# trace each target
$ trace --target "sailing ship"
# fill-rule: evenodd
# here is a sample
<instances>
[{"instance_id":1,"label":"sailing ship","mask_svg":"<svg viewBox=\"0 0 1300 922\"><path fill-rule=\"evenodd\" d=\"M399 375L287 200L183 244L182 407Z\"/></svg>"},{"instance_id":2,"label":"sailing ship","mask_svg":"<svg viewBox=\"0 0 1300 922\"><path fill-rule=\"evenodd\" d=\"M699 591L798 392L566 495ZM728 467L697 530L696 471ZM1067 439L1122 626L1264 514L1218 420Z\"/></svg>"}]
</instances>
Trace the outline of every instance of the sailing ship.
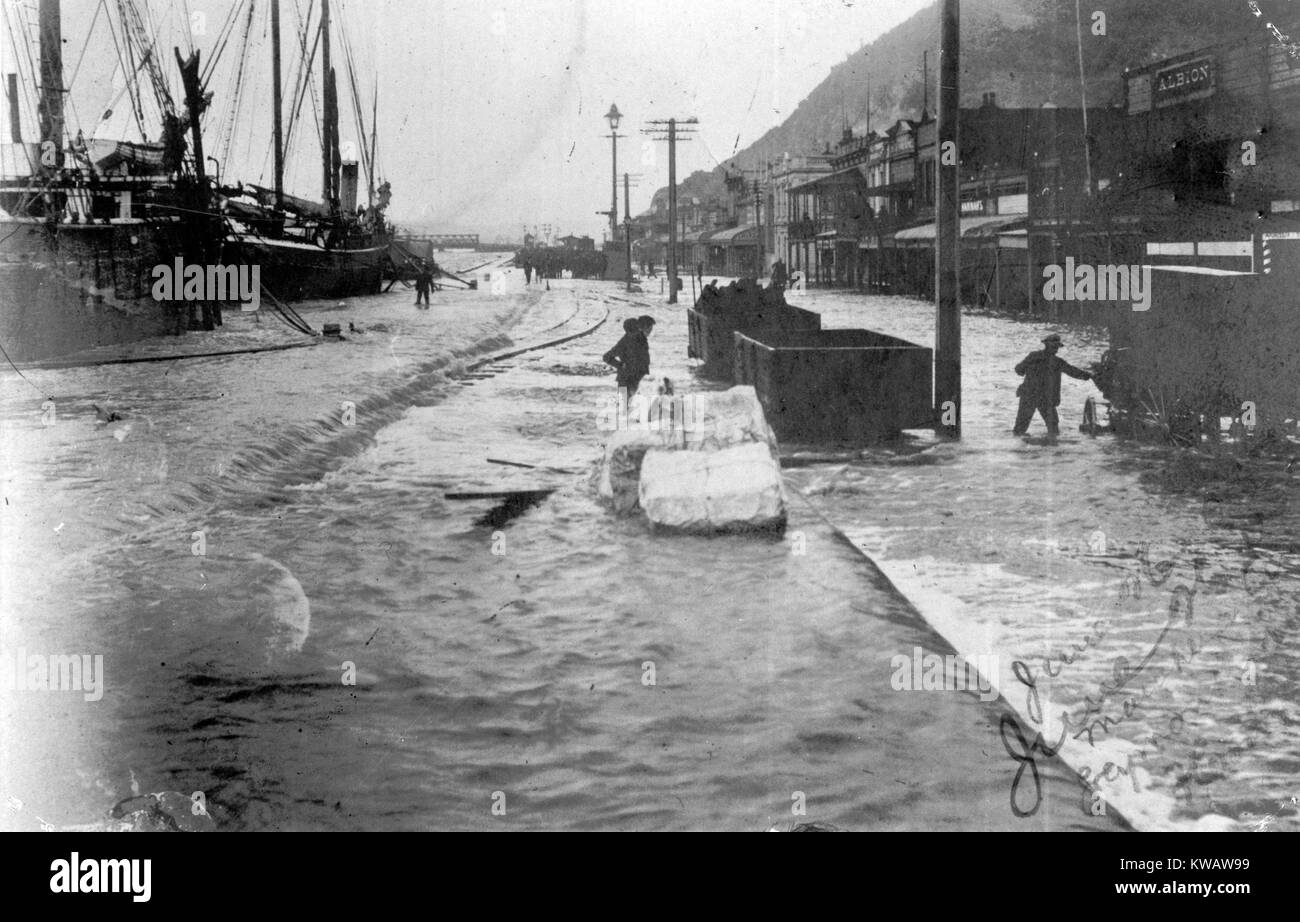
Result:
<instances>
[{"instance_id":1,"label":"sailing ship","mask_svg":"<svg viewBox=\"0 0 1300 922\"><path fill-rule=\"evenodd\" d=\"M40 0L35 22L31 4L5 5L3 13L18 69L24 64L17 41L39 32L39 63L28 59L26 76L40 91L37 105L38 139L29 142L23 134L17 73L7 74L10 143L0 146L0 343L10 361L33 360L90 347L198 327L212 328L220 319L210 306L194 317L174 303L155 302L151 292L153 266L179 257L193 261L208 257L203 245L211 229L201 219L204 199L185 153L184 133L189 124L160 80L161 142L141 143L66 138L60 4L55 0ZM137 19L122 24L135 53L145 32ZM158 61L150 59L141 66L156 72Z\"/></svg>"},{"instance_id":2,"label":"sailing ship","mask_svg":"<svg viewBox=\"0 0 1300 922\"><path fill-rule=\"evenodd\" d=\"M0 145L0 347L11 362L29 361L161 334L213 329L222 323L222 303L158 301L153 296L153 268L180 259L191 265L259 265L265 290L280 301L356 296L380 291L391 231L383 215L391 197L388 183L375 184L377 95L372 106L369 142L361 157L368 179L367 205L358 206L358 164L340 156L337 78L330 57L330 1L321 0L314 30L304 20L297 36L304 52L293 114L300 116L317 54L325 93L321 123L322 191L320 203L286 193L278 0L270 2L275 170L272 186L224 181L207 173L203 118L211 109L214 66L241 18L245 24L241 54L249 52L256 0L237 0L204 70L200 50L174 54L184 92L180 105L173 98L159 49L157 22L133 0L116 0L116 22L89 36L88 43L111 33L141 141L68 136L60 0L26 0L1 7L16 73L7 73L10 143ZM362 138L365 134L353 59L345 37L349 82ZM36 139L25 138L20 104L35 94ZM147 129L144 109L151 90L158 117ZM37 36L40 62L19 50ZM226 145L238 113L237 98L227 120ZM242 77L245 63L241 58L234 73Z\"/></svg>"},{"instance_id":3,"label":"sailing ship","mask_svg":"<svg viewBox=\"0 0 1300 922\"><path fill-rule=\"evenodd\" d=\"M392 194L387 182L374 185L377 99L372 107L370 142L361 155L369 180L368 206L358 207L358 162L341 157L337 76L331 60L331 0L321 0L316 42L309 54L319 48L324 92L321 138L322 194L320 203L287 194L284 188L285 158L279 0L271 0L271 29L274 124L274 186L267 187L252 183L219 188L221 210L229 225L222 261L229 264L260 265L263 279L276 298L289 301L344 297L379 293L388 263L392 233L384 218ZM349 82L361 137L365 132L352 56L348 53Z\"/></svg>"}]
</instances>

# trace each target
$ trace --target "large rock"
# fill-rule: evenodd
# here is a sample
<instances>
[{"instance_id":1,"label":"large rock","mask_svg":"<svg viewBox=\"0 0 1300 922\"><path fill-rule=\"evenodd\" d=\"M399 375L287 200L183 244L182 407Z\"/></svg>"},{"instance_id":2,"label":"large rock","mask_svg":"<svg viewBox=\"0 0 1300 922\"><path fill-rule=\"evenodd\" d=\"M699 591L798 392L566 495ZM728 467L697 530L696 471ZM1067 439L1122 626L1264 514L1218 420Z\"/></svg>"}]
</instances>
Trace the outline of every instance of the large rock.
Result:
<instances>
[{"instance_id":1,"label":"large rock","mask_svg":"<svg viewBox=\"0 0 1300 922\"><path fill-rule=\"evenodd\" d=\"M654 398L648 427L631 418L631 428L610 432L597 480L597 492L621 516L642 508L653 523L668 528L700 532L782 527L786 517L786 498L780 470L778 443L752 386L737 386L727 391Z\"/></svg>"},{"instance_id":2,"label":"large rock","mask_svg":"<svg viewBox=\"0 0 1300 922\"><path fill-rule=\"evenodd\" d=\"M774 461L779 461L779 449L775 434L767 422L754 387L745 385L733 387L723 392L712 392L696 395L698 402L694 413L687 416L686 448L693 450L715 450L747 443L760 443L766 445Z\"/></svg>"},{"instance_id":3,"label":"large rock","mask_svg":"<svg viewBox=\"0 0 1300 922\"><path fill-rule=\"evenodd\" d=\"M637 428L618 430L610 433L601 465L598 483L598 495L611 505L616 514L625 515L634 511L638 503L638 485L643 458L648 450L669 445L669 433Z\"/></svg>"},{"instance_id":4,"label":"large rock","mask_svg":"<svg viewBox=\"0 0 1300 922\"><path fill-rule=\"evenodd\" d=\"M757 441L747 441L716 450L690 451L651 448L645 452L640 468L639 501L649 520L658 526L692 532L706 532L782 528L786 517L786 499L780 469L767 444Z\"/></svg>"}]
</instances>

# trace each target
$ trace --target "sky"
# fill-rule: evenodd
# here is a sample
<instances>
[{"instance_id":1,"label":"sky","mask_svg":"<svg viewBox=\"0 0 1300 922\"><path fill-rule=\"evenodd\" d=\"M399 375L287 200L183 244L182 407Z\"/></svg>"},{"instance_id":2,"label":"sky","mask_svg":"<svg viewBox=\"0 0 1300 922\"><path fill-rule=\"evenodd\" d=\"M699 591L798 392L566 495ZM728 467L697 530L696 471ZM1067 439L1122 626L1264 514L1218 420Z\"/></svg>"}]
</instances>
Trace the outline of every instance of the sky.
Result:
<instances>
[{"instance_id":1,"label":"sky","mask_svg":"<svg viewBox=\"0 0 1300 922\"><path fill-rule=\"evenodd\" d=\"M667 145L640 133L650 119L698 117L698 133L678 145L678 178L716 166L784 120L838 61L933 2L929 0L419 0L332 0L335 21L348 29L357 65L359 90L367 121L375 87L378 92L378 174L392 183L391 219L422 229L520 238L525 228L601 236L611 199L611 140L604 116L613 102L624 115L618 139L619 213L623 213L621 175L633 174L632 212L644 211L654 191L667 184ZM269 0L257 0L247 42L243 39L244 10L235 0L137 0L159 40L164 77L181 96L171 45L195 46L210 58L228 19L235 28L209 85L215 97L205 124L205 151L222 154L224 178L270 183L270 58L267 31ZM89 137L138 137L113 44L100 0L63 0L65 79L73 80L69 119ZM320 197L319 154L314 117L304 113L295 134L287 190L310 199ZM296 76L298 16L320 0L281 0L286 96ZM345 113L340 136L345 146L367 140L355 129L338 38L332 49ZM26 51L7 34L0 38L0 69L11 70ZM246 49L239 106L233 104L239 49ZM0 26L20 31L12 12Z\"/></svg>"}]
</instances>

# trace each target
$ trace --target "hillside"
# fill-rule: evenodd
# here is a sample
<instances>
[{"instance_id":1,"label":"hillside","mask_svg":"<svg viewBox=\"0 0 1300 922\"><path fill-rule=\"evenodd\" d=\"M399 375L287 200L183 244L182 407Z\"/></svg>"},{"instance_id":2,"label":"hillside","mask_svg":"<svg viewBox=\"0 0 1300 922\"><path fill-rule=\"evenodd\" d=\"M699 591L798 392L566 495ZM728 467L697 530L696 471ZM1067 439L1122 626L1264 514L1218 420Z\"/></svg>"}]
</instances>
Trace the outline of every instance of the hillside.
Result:
<instances>
[{"instance_id":1,"label":"hillside","mask_svg":"<svg viewBox=\"0 0 1300 922\"><path fill-rule=\"evenodd\" d=\"M859 134L886 127L900 116L916 116L926 97L921 65L924 51L929 50L929 109L935 106L939 20L936 3L831 68L827 76L782 124L772 129L729 161L753 169L769 159L821 150L839 140L845 120ZM986 92L995 92L999 105L1010 107L1079 106L1080 100L1075 4L1069 0L965 0L961 8L961 105L977 106ZM1264 28L1245 0L1109 0L1104 5L1107 18L1105 37L1090 34L1091 10L1103 4L1083 4L1083 43L1088 105L1120 104L1124 67L1135 67ZM721 166L710 173L695 173L682 184L684 194L699 195L720 183ZM1263 0L1265 11L1295 10L1300 4L1291 0Z\"/></svg>"}]
</instances>

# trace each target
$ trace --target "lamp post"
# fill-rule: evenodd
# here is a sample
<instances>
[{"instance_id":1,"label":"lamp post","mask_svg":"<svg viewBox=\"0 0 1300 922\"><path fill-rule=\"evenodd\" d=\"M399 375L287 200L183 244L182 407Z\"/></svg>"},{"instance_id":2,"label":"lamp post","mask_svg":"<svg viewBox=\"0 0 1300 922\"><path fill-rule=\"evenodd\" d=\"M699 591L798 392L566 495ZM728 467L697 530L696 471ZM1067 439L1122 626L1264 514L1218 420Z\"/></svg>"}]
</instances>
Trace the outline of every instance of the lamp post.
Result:
<instances>
[{"instance_id":1,"label":"lamp post","mask_svg":"<svg viewBox=\"0 0 1300 922\"><path fill-rule=\"evenodd\" d=\"M611 239L617 239L617 213L618 191L617 156L617 140L620 136L616 133L622 117L615 103L611 105L610 111L604 116L609 123L611 129L612 153L612 198L610 216Z\"/></svg>"}]
</instances>

